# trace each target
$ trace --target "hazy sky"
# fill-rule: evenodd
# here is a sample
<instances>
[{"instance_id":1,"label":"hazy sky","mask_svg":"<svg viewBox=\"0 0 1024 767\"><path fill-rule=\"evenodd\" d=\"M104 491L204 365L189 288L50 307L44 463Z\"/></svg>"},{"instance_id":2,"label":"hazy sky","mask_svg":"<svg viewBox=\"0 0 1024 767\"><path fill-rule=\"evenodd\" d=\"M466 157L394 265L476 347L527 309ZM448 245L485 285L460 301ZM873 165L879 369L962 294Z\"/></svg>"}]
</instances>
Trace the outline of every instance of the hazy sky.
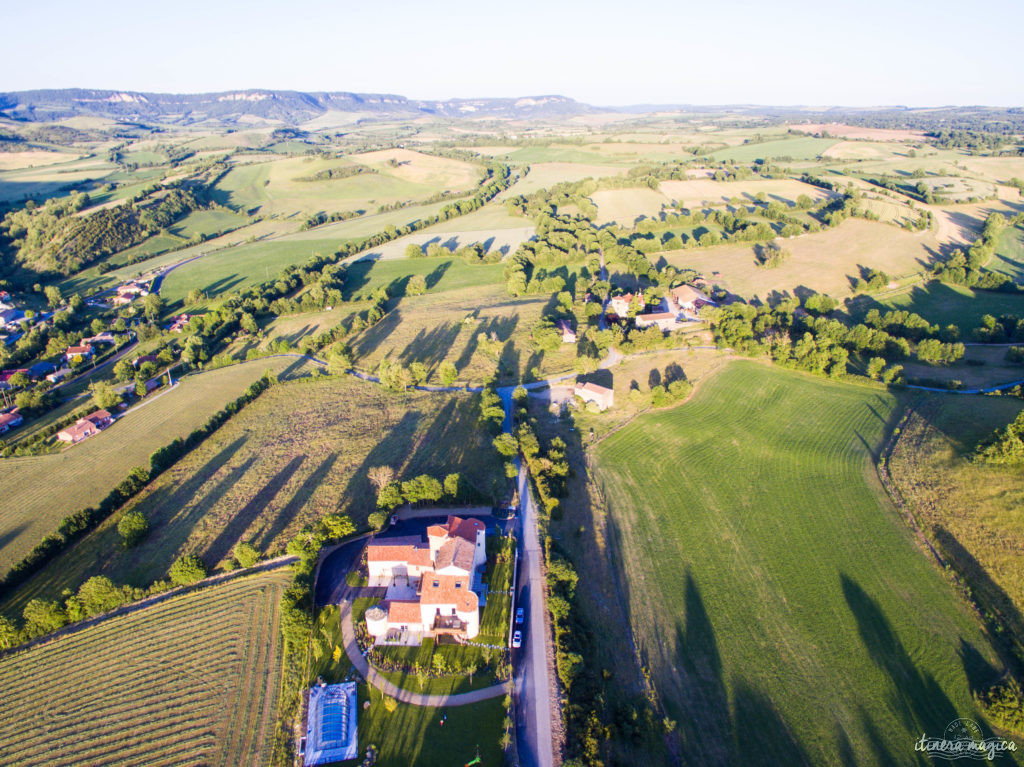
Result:
<instances>
[{"instance_id":1,"label":"hazy sky","mask_svg":"<svg viewBox=\"0 0 1024 767\"><path fill-rule=\"evenodd\" d=\"M858 2L711 0L697 3L675 0L464 2L311 0L226 2L190 0L160 4L119 0L14 2L5 10L0 48L0 90L81 87L180 92L264 88L397 93L416 98L562 94L595 104L675 103L1019 105L1024 101L1024 59L1018 46L1024 19L1023 0L953 1L862 0Z\"/></svg>"}]
</instances>

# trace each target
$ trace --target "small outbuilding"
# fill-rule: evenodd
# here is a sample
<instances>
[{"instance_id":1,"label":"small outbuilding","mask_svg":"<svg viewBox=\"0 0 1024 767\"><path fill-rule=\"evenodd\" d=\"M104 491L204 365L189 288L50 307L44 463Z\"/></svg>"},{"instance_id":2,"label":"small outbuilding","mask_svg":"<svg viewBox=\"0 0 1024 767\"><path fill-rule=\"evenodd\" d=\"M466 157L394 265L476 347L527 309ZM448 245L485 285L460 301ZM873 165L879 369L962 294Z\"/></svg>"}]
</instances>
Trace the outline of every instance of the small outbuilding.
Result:
<instances>
[{"instance_id":1,"label":"small outbuilding","mask_svg":"<svg viewBox=\"0 0 1024 767\"><path fill-rule=\"evenodd\" d=\"M574 396L578 397L585 402L594 402L601 412L614 406L614 390L592 383L585 383L583 384L577 384L574 388Z\"/></svg>"}]
</instances>

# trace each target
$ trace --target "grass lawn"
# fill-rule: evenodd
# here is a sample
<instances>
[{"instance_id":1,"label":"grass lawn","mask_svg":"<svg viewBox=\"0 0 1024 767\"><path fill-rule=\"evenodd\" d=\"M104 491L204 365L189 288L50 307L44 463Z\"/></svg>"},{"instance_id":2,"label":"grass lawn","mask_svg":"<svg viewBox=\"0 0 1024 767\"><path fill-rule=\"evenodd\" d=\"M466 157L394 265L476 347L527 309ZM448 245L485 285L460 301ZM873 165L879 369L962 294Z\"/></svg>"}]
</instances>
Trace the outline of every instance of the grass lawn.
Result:
<instances>
[{"instance_id":1,"label":"grass lawn","mask_svg":"<svg viewBox=\"0 0 1024 767\"><path fill-rule=\"evenodd\" d=\"M358 686L359 696L358 723L361 754L372 745L378 750L377 764L392 767L446 767L470 762L479 752L482 765L500 766L505 762L498 743L503 730L504 709L501 697L466 706L437 708L398 704L394 712L389 713L383 703L380 692L361 681ZM311 684L318 676L328 683L336 683L350 679L352 668L340 645L341 637L337 608L333 606L320 611L314 632L314 660L310 675ZM360 619L367 606L357 601L353 606L353 619ZM404 685L413 690L418 690L418 681L413 677ZM394 648L416 655L422 648ZM439 688L430 688L427 692L445 692ZM371 701L369 709L362 708L365 701ZM433 684L447 680L430 680ZM442 726L441 717L447 717Z\"/></svg>"},{"instance_id":2,"label":"grass lawn","mask_svg":"<svg viewBox=\"0 0 1024 767\"><path fill-rule=\"evenodd\" d=\"M1024 228L1019 227L1008 227L1002 232L998 241L995 256L987 266L988 269L1005 274L1015 281L1019 282L1024 281Z\"/></svg>"},{"instance_id":3,"label":"grass lawn","mask_svg":"<svg viewBox=\"0 0 1024 767\"><path fill-rule=\"evenodd\" d=\"M139 262L125 265L101 274L95 265L57 283L63 295L95 289L111 287L124 280L149 273L156 269L183 261L200 254L212 254L216 251L253 240L293 230L298 226L298 222L286 222L270 219L243 227L200 244L184 247L185 241L176 238L176 248ZM112 263L126 263L133 249L109 257ZM147 247L148 240L135 248Z\"/></svg>"},{"instance_id":4,"label":"grass lawn","mask_svg":"<svg viewBox=\"0 0 1024 767\"><path fill-rule=\"evenodd\" d=\"M234 580L105 621L76 634L0 658L0 763L15 764L79 765L84 764L268 764L280 683L281 663L279 600L292 575L285 570Z\"/></svg>"},{"instance_id":5,"label":"grass lawn","mask_svg":"<svg viewBox=\"0 0 1024 767\"><path fill-rule=\"evenodd\" d=\"M481 767L499 767L504 764L504 754L499 745L505 713L501 697L466 706L436 708L399 704L393 713L388 713L377 690L367 690L367 685L361 684L359 688L359 718L358 722L360 749L374 745L379 753L375 764L381 767L448 767L466 764L479 755ZM362 705L365 700L371 700L370 709L363 710Z\"/></svg>"},{"instance_id":6,"label":"grass lawn","mask_svg":"<svg viewBox=\"0 0 1024 767\"><path fill-rule=\"evenodd\" d=\"M575 182L589 177L595 179L611 176L622 175L629 169L625 166L618 166L609 163L609 158L599 156L596 162L601 164L560 161L536 162L530 165L530 172L506 190L498 195L497 200L503 200L520 195L528 195L540 189L547 188L561 182Z\"/></svg>"},{"instance_id":7,"label":"grass lawn","mask_svg":"<svg viewBox=\"0 0 1024 767\"><path fill-rule=\"evenodd\" d=\"M402 480L427 472L435 477L459 471L463 482L488 500L499 496L504 486L499 458L490 447L490 435L478 428L475 398L469 394L422 393L394 394L354 378L328 379L275 386L147 487L126 510L141 510L151 525L147 538L129 551L120 546L116 526L122 512L117 513L13 593L2 604L3 611L19 613L28 599L38 595L57 596L64 587L75 586L93 574L104 573L119 583L147 584L164 576L171 563L184 553L197 552L212 569L229 555L236 542L249 539L262 551L278 555L301 526L331 512L347 513L360 525L375 507L375 492L366 477L369 466L391 465ZM242 367L260 373L272 359L251 362ZM119 423L105 437L124 427ZM127 468L115 473L119 481ZM48 509L60 506L50 499Z\"/></svg>"},{"instance_id":8,"label":"grass lawn","mask_svg":"<svg viewBox=\"0 0 1024 767\"><path fill-rule=\"evenodd\" d=\"M899 407L900 399L878 388L833 383L747 361L736 361L702 383L690 401L673 409L642 415L595 447L596 480L607 503L609 544L626 592L633 635L670 717L678 722L679 746L695 763L794 764L917 764L912 744L923 732L939 734L958 715L980 719L969 690L998 678L997 660L975 620L928 558L915 546L905 524L883 496L871 460Z\"/></svg>"},{"instance_id":9,"label":"grass lawn","mask_svg":"<svg viewBox=\"0 0 1024 767\"><path fill-rule=\"evenodd\" d=\"M0 508L0 572L4 572L56 528L62 518L100 501L137 465L148 466L150 454L178 437L183 437L205 422L210 415L238 396L269 367L283 376L308 373L308 363L288 358L272 358L212 371L184 378L178 387L154 398L140 408L130 412L102 433L60 453L33 457L10 458L0 461L0 489L4 502Z\"/></svg>"},{"instance_id":10,"label":"grass lawn","mask_svg":"<svg viewBox=\"0 0 1024 767\"><path fill-rule=\"evenodd\" d=\"M264 214L290 215L301 213L363 209L371 210L382 204L403 200L423 198L440 191L470 189L482 174L477 166L457 160L433 157L406 150L391 150L339 159L291 157L235 167L219 180L212 192L214 201L241 211L259 211ZM343 178L308 181L299 180L322 171L354 165L368 165L377 171ZM395 159L397 166L389 165L388 159Z\"/></svg>"},{"instance_id":11,"label":"grass lawn","mask_svg":"<svg viewBox=\"0 0 1024 767\"><path fill-rule=\"evenodd\" d=\"M789 205L795 204L799 195L806 195L816 202L830 196L829 191L792 179L767 179L755 178L736 181L719 181L709 178L703 179L675 180L662 181L659 187L662 193L668 198L687 208L695 208L705 204L718 205L738 198L748 205L758 194L764 193L768 201L779 201Z\"/></svg>"},{"instance_id":12,"label":"grass lawn","mask_svg":"<svg viewBox=\"0 0 1024 767\"><path fill-rule=\"evenodd\" d=\"M194 211L168 228L170 232L180 237L189 238L196 235L212 236L229 229L233 229L243 225L249 221L248 217L228 210L218 209Z\"/></svg>"}]
</instances>

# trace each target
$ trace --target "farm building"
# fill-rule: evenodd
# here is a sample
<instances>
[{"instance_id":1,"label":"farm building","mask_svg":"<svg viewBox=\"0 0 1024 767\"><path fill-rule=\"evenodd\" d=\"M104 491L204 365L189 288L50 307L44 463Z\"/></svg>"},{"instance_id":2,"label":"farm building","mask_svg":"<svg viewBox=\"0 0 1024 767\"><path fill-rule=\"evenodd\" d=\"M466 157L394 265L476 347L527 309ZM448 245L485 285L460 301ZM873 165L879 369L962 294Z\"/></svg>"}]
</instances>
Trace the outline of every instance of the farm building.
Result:
<instances>
[{"instance_id":1,"label":"farm building","mask_svg":"<svg viewBox=\"0 0 1024 767\"><path fill-rule=\"evenodd\" d=\"M367 546L367 563L369 580L372 585L404 590L403 598L390 598L366 614L368 632L379 640L391 641L410 634L419 637L446 634L460 638L474 638L479 632L479 599L474 590L486 562L485 525L477 519L449 516L444 524L435 524L427 527L427 541L416 535L376 539Z\"/></svg>"},{"instance_id":2,"label":"farm building","mask_svg":"<svg viewBox=\"0 0 1024 767\"><path fill-rule=\"evenodd\" d=\"M646 328L652 326L656 326L664 332L669 332L676 329L679 325L678 316L671 312L664 311L637 315L635 319L635 323L638 328Z\"/></svg>"},{"instance_id":3,"label":"farm building","mask_svg":"<svg viewBox=\"0 0 1024 767\"><path fill-rule=\"evenodd\" d=\"M358 750L357 719L357 695L355 682L330 685L317 685L310 689L304 755L305 766L329 764L356 758Z\"/></svg>"},{"instance_id":4,"label":"farm building","mask_svg":"<svg viewBox=\"0 0 1024 767\"><path fill-rule=\"evenodd\" d=\"M575 330L567 320L559 320L557 326L562 336L562 343L577 343L577 335Z\"/></svg>"},{"instance_id":5,"label":"farm building","mask_svg":"<svg viewBox=\"0 0 1024 767\"><path fill-rule=\"evenodd\" d=\"M16 409L10 412L0 414L0 434L2 434L9 430L18 426L23 422L23 418L19 412Z\"/></svg>"},{"instance_id":6,"label":"farm building","mask_svg":"<svg viewBox=\"0 0 1024 767\"><path fill-rule=\"evenodd\" d=\"M690 285L680 285L670 290L668 295L663 301L663 308L667 311L672 311L680 314L685 318L697 319L700 308L707 306L716 306L715 302L697 289Z\"/></svg>"},{"instance_id":7,"label":"farm building","mask_svg":"<svg viewBox=\"0 0 1024 767\"><path fill-rule=\"evenodd\" d=\"M574 388L574 396L578 397L585 402L594 402L598 407L602 411L614 406L614 390L592 383L585 383L583 384L577 384Z\"/></svg>"}]
</instances>

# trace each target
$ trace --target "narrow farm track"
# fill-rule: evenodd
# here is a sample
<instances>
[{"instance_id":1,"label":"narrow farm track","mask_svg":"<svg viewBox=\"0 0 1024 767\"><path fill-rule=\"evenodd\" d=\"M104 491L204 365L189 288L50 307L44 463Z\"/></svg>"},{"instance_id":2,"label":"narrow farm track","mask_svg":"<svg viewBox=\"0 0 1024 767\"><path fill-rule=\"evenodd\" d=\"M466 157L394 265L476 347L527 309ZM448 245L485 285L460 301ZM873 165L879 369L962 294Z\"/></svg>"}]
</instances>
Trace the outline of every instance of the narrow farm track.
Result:
<instances>
[{"instance_id":1,"label":"narrow farm track","mask_svg":"<svg viewBox=\"0 0 1024 767\"><path fill-rule=\"evenodd\" d=\"M231 580L105 621L88 629L0 658L0 686L6 693L0 700L0 764L93 765L118 764L259 764L266 761L280 673L279 600L292 575L285 570Z\"/></svg>"}]
</instances>

